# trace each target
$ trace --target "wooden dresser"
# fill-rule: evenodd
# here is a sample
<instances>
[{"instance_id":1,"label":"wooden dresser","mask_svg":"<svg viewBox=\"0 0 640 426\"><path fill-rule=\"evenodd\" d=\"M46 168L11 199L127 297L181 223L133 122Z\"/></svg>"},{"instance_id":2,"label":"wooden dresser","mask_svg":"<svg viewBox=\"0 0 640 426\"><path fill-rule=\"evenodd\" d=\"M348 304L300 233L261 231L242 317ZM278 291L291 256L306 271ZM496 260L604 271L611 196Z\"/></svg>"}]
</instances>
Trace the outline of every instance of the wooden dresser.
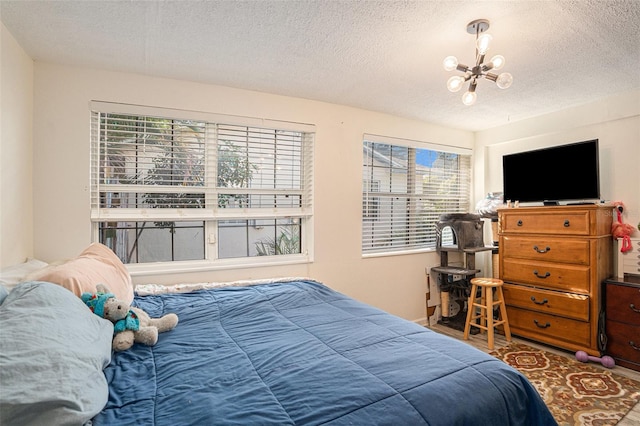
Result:
<instances>
[{"instance_id":1,"label":"wooden dresser","mask_svg":"<svg viewBox=\"0 0 640 426\"><path fill-rule=\"evenodd\" d=\"M606 328L607 342L606 353L614 358L619 365L640 371L640 284L607 280L605 284Z\"/></svg>"},{"instance_id":2,"label":"wooden dresser","mask_svg":"<svg viewBox=\"0 0 640 426\"><path fill-rule=\"evenodd\" d=\"M612 219L612 206L591 204L575 206L520 207L499 210L499 263L500 277L504 282L504 293L510 327L513 334L573 351L582 350L596 356L601 354L599 346L599 316L601 304L601 283L612 275L613 254L612 250L613 240L610 234Z\"/></svg>"}]
</instances>

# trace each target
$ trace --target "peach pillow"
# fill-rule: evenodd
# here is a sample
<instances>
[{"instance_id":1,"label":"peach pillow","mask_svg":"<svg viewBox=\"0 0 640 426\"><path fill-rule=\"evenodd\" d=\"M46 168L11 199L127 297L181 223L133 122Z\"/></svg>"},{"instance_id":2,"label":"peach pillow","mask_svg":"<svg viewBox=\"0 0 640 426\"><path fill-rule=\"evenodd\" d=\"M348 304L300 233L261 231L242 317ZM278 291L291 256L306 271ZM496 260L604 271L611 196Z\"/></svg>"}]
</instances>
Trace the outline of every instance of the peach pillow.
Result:
<instances>
[{"instance_id":1,"label":"peach pillow","mask_svg":"<svg viewBox=\"0 0 640 426\"><path fill-rule=\"evenodd\" d=\"M131 304L134 296L132 281L126 268L112 250L100 243L92 243L77 257L58 265L51 265L34 274L29 275L29 280L50 282L63 286L78 296L85 292L96 292L96 284L104 283L116 297Z\"/></svg>"}]
</instances>

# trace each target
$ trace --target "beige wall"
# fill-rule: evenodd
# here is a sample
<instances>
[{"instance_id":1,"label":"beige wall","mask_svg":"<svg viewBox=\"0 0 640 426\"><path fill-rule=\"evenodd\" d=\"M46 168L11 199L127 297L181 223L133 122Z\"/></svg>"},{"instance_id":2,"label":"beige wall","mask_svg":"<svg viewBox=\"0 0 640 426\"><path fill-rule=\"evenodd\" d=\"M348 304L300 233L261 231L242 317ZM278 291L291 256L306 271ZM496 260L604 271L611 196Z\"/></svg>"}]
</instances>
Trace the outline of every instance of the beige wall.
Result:
<instances>
[{"instance_id":1,"label":"beige wall","mask_svg":"<svg viewBox=\"0 0 640 426\"><path fill-rule=\"evenodd\" d=\"M626 206L624 221L637 225L640 221L640 90L637 90L564 111L514 123L510 125L476 133L475 142L475 152L476 194L502 190L502 155L510 153L593 139L599 139L600 163L600 179L601 199L609 201L622 200ZM541 169L541 173L552 173L552 171ZM640 235L637 230L634 235Z\"/></svg>"},{"instance_id":2,"label":"beige wall","mask_svg":"<svg viewBox=\"0 0 640 426\"><path fill-rule=\"evenodd\" d=\"M33 256L33 229L32 180L31 176L33 96L33 62L26 54L3 24L0 23L0 157L0 268L26 261L26 257Z\"/></svg>"},{"instance_id":3,"label":"beige wall","mask_svg":"<svg viewBox=\"0 0 640 426\"><path fill-rule=\"evenodd\" d=\"M34 212L35 256L46 261L73 256L90 243L89 196L89 101L94 100L118 102L308 123L316 125L315 152L315 260L313 264L192 273L180 275L134 276L135 283L154 282L159 283L232 280L280 276L307 276L317 279L338 290L408 319L417 320L425 317L426 268L439 262L434 253L362 259L360 246L362 138L364 133L377 134L473 148L473 134L368 111L330 104L230 88L128 74L35 63L34 140Z\"/></svg>"}]
</instances>

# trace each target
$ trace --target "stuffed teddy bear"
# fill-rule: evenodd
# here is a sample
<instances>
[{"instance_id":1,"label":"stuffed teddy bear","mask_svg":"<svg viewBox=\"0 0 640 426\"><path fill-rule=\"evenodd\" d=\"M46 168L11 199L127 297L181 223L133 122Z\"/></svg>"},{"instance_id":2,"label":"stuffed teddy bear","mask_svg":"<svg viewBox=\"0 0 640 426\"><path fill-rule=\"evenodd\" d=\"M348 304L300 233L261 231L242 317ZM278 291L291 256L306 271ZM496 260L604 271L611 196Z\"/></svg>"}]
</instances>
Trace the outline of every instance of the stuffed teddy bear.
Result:
<instances>
[{"instance_id":1,"label":"stuffed teddy bear","mask_svg":"<svg viewBox=\"0 0 640 426\"><path fill-rule=\"evenodd\" d=\"M617 201L613 203L616 210L617 216L618 221L612 223L611 231L614 238L618 238L621 239L621 244L620 251L623 253L632 250L632 246L630 236L633 233L634 229L632 225L624 223L622 223L622 214L624 210L624 205L621 201Z\"/></svg>"},{"instance_id":2,"label":"stuffed teddy bear","mask_svg":"<svg viewBox=\"0 0 640 426\"><path fill-rule=\"evenodd\" d=\"M158 338L158 333L171 330L178 324L178 315L171 313L159 318L152 318L140 308L134 307L116 298L105 285L99 283L96 287L97 293L82 293L81 298L95 314L114 323L114 336L112 342L112 348L116 351L123 351L130 348L135 342L151 346L156 345Z\"/></svg>"}]
</instances>

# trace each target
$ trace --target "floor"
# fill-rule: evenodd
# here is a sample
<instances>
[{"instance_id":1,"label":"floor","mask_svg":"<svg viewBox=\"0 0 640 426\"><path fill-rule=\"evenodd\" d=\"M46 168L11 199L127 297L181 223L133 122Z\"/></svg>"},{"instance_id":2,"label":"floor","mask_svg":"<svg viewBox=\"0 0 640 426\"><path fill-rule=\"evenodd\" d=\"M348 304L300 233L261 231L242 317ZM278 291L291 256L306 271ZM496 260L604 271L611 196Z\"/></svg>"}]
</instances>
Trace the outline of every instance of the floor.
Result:
<instances>
[{"instance_id":1,"label":"floor","mask_svg":"<svg viewBox=\"0 0 640 426\"><path fill-rule=\"evenodd\" d=\"M640 402L618 423L618 426L636 426L640 425ZM521 342L527 345L572 358L574 358L574 354L551 347L527 340L513 337L513 340ZM463 341L463 332L440 324L429 327L430 329ZM469 340L466 342L485 352L490 352L487 343L486 336L480 334L475 335L470 335ZM615 366L615 373L640 381L640 372L639 372L619 366ZM502 335L496 335L495 340L495 349L503 347L508 344ZM590 363L594 367L606 369L597 363Z\"/></svg>"}]
</instances>

